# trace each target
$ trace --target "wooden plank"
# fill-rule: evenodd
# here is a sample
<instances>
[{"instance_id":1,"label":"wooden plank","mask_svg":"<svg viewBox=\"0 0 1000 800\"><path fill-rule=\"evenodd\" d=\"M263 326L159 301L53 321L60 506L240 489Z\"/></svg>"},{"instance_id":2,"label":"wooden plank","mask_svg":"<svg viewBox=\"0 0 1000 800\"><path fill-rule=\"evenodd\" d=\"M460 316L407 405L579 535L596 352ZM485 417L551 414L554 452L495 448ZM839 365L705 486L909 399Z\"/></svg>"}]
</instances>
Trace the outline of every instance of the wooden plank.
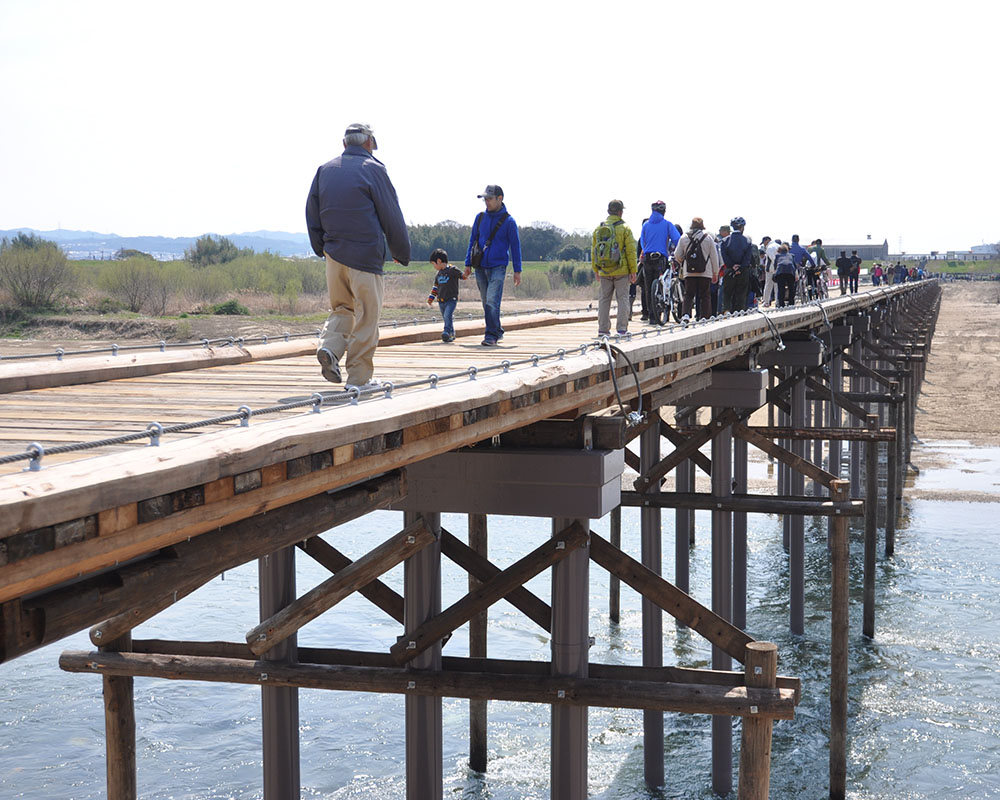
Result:
<instances>
[{"instance_id":1,"label":"wooden plank","mask_svg":"<svg viewBox=\"0 0 1000 800\"><path fill-rule=\"evenodd\" d=\"M438 671L414 671L403 668L346 667L309 664L287 665L270 662L249 662L239 659L128 653L106 653L67 651L59 659L60 668L69 672L290 687L403 694L410 696L428 696L541 703L552 705L637 708L688 713L794 719L795 692L790 689L756 689L743 687L625 681L584 678L485 674Z\"/></svg>"},{"instance_id":2,"label":"wooden plank","mask_svg":"<svg viewBox=\"0 0 1000 800\"><path fill-rule=\"evenodd\" d=\"M864 516L866 506L860 500L837 503L809 496L785 496L734 494L724 498L708 493L661 492L654 495L623 491L621 501L623 506L633 507L672 508L703 510L719 510L735 512L821 516Z\"/></svg>"},{"instance_id":3,"label":"wooden plank","mask_svg":"<svg viewBox=\"0 0 1000 800\"><path fill-rule=\"evenodd\" d=\"M421 518L394 535L332 577L323 582L250 630L246 636L248 646L259 656L284 641L321 614L398 564L435 541L435 537Z\"/></svg>"},{"instance_id":4,"label":"wooden plank","mask_svg":"<svg viewBox=\"0 0 1000 800\"><path fill-rule=\"evenodd\" d=\"M676 447L678 447L687 441L687 436L679 432L666 421L661 419L660 422L660 428L661 434ZM704 454L698 451L691 457L694 462L702 472L711 477L711 460Z\"/></svg>"}]
</instances>

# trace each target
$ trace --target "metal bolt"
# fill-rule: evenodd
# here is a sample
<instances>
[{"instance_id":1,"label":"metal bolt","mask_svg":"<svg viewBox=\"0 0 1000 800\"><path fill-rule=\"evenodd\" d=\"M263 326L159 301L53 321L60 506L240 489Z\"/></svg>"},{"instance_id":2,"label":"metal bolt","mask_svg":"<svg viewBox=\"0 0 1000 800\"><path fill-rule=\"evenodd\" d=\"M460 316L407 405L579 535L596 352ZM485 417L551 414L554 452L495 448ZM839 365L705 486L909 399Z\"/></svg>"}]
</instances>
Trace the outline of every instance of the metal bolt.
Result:
<instances>
[{"instance_id":1,"label":"metal bolt","mask_svg":"<svg viewBox=\"0 0 1000 800\"><path fill-rule=\"evenodd\" d=\"M260 681L264 681L268 680L268 673L265 672L260 674Z\"/></svg>"},{"instance_id":2,"label":"metal bolt","mask_svg":"<svg viewBox=\"0 0 1000 800\"><path fill-rule=\"evenodd\" d=\"M408 689L415 689L416 685L415 681L408 681L407 686Z\"/></svg>"},{"instance_id":3,"label":"metal bolt","mask_svg":"<svg viewBox=\"0 0 1000 800\"><path fill-rule=\"evenodd\" d=\"M565 690L557 690L557 697L561 699L563 699L567 696Z\"/></svg>"},{"instance_id":4,"label":"metal bolt","mask_svg":"<svg viewBox=\"0 0 1000 800\"><path fill-rule=\"evenodd\" d=\"M416 648L416 642L414 641L409 641L407 645L407 649L410 650L415 650Z\"/></svg>"},{"instance_id":5,"label":"metal bolt","mask_svg":"<svg viewBox=\"0 0 1000 800\"><path fill-rule=\"evenodd\" d=\"M754 705L750 705L750 713L753 714L757 714L758 712L758 706Z\"/></svg>"},{"instance_id":6,"label":"metal bolt","mask_svg":"<svg viewBox=\"0 0 1000 800\"><path fill-rule=\"evenodd\" d=\"M556 549L559 550L564 550L565 548L565 541L558 541L556 544Z\"/></svg>"},{"instance_id":7,"label":"metal bolt","mask_svg":"<svg viewBox=\"0 0 1000 800\"><path fill-rule=\"evenodd\" d=\"M94 638L98 638L98 639L102 638L103 632L99 629L94 632Z\"/></svg>"},{"instance_id":8,"label":"metal bolt","mask_svg":"<svg viewBox=\"0 0 1000 800\"><path fill-rule=\"evenodd\" d=\"M755 666L754 669L754 673L755 675L759 675L763 674L763 670L761 666Z\"/></svg>"}]
</instances>

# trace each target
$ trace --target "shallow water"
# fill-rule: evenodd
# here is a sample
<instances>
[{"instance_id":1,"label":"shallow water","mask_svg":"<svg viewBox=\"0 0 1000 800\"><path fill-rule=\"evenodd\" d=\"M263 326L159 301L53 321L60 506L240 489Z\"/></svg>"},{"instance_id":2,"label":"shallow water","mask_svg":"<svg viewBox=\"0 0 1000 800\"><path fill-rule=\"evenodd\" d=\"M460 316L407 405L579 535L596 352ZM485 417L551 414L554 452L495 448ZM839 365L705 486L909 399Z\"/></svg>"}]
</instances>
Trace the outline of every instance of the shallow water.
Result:
<instances>
[{"instance_id":1,"label":"shallow water","mask_svg":"<svg viewBox=\"0 0 1000 800\"><path fill-rule=\"evenodd\" d=\"M893 560L879 559L875 641L861 638L861 528L852 529L852 591L849 798L1000 798L1000 545L991 504L918 500L905 502ZM254 687L138 679L135 683L139 796L160 800L261 798L259 691ZM91 649L85 632L0 667L0 798L104 798L103 708L99 678L60 672L55 662L63 649ZM779 644L779 673L803 677L804 695L794 720L775 725L771 797L826 797L829 624L825 520L807 520L806 635L795 637L787 632L787 572L778 517L750 517L750 634ZM405 798L403 697L302 690L300 717L303 798ZM620 800L710 797L710 724L708 716L665 715L667 788L652 793L643 786L641 711L590 709L590 797ZM490 769L482 777L467 770L467 702L444 700L445 797L505 800L548 797L548 707L518 703L490 703ZM252 565L228 573L137 630L137 638L164 637L239 641L257 621L256 566ZM298 640L304 645L386 650L395 641L398 625L357 595L303 629ZM608 576L591 564L592 661L640 664L641 620L638 597L623 586L621 624L608 624ZM548 659L549 638L503 601L490 611L490 653L498 657ZM507 565L550 536L547 521L523 518L490 518L490 555L495 564ZM999 480L1000 450L957 447L964 462L917 475L916 489L965 479L983 489ZM327 534L328 540L357 557L402 525L399 513L381 512ZM711 651L700 637L665 621L664 663L708 667ZM691 551L691 581L696 599L710 604L709 514L698 514L698 544ZM447 605L464 593L465 575L445 561L443 603ZM638 512L623 511L623 547L632 554L639 551ZM299 554L299 593L327 577L324 570ZM664 575L673 575L672 514L665 519ZM460 629L445 648L448 655L467 655L467 631ZM443 526L464 539L465 521L461 515L444 515ZM540 597L549 598L549 582L544 574L528 584ZM401 591L402 567L385 579ZM608 518L593 522L594 529L607 537Z\"/></svg>"}]
</instances>

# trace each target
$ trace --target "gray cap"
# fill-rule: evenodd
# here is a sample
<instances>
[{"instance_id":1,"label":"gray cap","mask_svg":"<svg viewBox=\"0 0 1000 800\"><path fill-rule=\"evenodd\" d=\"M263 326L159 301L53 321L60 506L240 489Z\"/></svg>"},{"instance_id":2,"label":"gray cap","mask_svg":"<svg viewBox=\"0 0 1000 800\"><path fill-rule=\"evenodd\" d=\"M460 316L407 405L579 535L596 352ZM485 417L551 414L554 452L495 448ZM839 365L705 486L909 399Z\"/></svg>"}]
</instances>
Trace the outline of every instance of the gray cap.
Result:
<instances>
[{"instance_id":1,"label":"gray cap","mask_svg":"<svg viewBox=\"0 0 1000 800\"><path fill-rule=\"evenodd\" d=\"M363 134L367 137L373 137L374 135L371 126L363 123L355 123L348 126L344 135L346 136L354 134Z\"/></svg>"},{"instance_id":2,"label":"gray cap","mask_svg":"<svg viewBox=\"0 0 1000 800\"><path fill-rule=\"evenodd\" d=\"M504 193L500 185L487 185L483 193L476 196L481 199L484 198L492 198L504 196Z\"/></svg>"}]
</instances>

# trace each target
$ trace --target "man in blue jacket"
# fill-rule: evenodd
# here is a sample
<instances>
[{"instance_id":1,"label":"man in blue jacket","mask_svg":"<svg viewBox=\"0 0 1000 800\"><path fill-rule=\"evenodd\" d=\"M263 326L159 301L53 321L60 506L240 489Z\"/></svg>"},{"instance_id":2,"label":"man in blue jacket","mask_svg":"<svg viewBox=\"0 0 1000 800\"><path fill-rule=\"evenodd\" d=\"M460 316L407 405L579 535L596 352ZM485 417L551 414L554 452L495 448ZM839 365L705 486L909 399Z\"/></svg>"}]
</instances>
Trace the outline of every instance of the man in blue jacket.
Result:
<instances>
[{"instance_id":1,"label":"man in blue jacket","mask_svg":"<svg viewBox=\"0 0 1000 800\"><path fill-rule=\"evenodd\" d=\"M641 320L648 320L650 307L651 288L655 279L661 274L660 270L666 267L682 233L675 225L664 217L665 203L659 200L651 204L651 216L643 223L639 239L640 261L639 273L641 293ZM655 257L660 253L660 258Z\"/></svg>"},{"instance_id":2,"label":"man in blue jacket","mask_svg":"<svg viewBox=\"0 0 1000 800\"><path fill-rule=\"evenodd\" d=\"M378 324L383 298L383 266L386 259L386 239L393 259L404 266L409 262L411 250L406 226L395 191L382 162L372 155L378 144L370 126L358 123L347 127L343 141L344 153L318 168L309 193L306 208L307 227L312 247L317 256L324 257L331 312L324 326L317 355L323 377L334 384L342 381L339 359L346 354L347 386L365 387L372 381L374 353L378 342Z\"/></svg>"},{"instance_id":3,"label":"man in blue jacket","mask_svg":"<svg viewBox=\"0 0 1000 800\"><path fill-rule=\"evenodd\" d=\"M482 346L495 346L504 334L500 321L500 308L508 261L513 263L515 287L520 285L522 265L518 229L516 223L506 210L503 189L497 185L487 185L483 193L477 196L485 202L486 210L478 214L473 224L464 266L474 268L483 306L486 328Z\"/></svg>"},{"instance_id":4,"label":"man in blue jacket","mask_svg":"<svg viewBox=\"0 0 1000 800\"><path fill-rule=\"evenodd\" d=\"M750 272L752 256L752 248L748 239L744 236L745 220L741 217L736 217L731 220L732 233L721 244L720 253L725 268L722 291L722 312L737 312L746 309L750 281Z\"/></svg>"}]
</instances>

